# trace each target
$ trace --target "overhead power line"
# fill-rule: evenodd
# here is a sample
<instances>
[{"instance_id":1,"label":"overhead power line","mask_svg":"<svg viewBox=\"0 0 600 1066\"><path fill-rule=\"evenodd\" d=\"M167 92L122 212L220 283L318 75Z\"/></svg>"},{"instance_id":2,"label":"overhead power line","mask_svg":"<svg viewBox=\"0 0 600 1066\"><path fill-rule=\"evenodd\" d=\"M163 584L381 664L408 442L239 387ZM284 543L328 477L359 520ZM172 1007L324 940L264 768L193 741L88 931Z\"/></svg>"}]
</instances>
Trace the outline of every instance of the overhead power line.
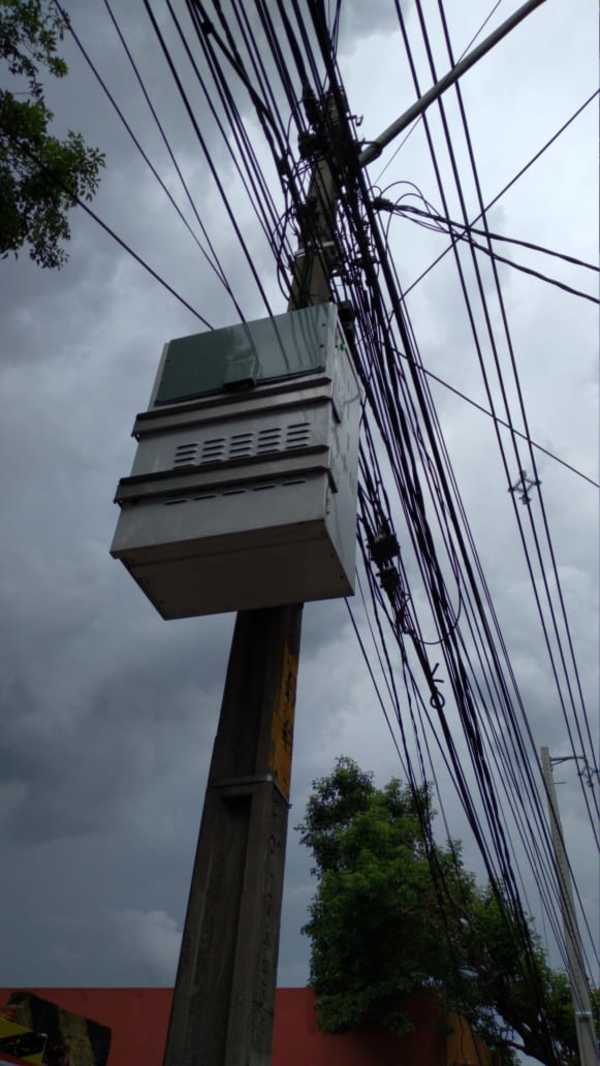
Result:
<instances>
[{"instance_id":1,"label":"overhead power line","mask_svg":"<svg viewBox=\"0 0 600 1066\"><path fill-rule=\"evenodd\" d=\"M391 737L400 762L407 778L408 772L395 734L392 726L390 718L377 683L371 663L350 604L347 597L345 601L356 638L374 688Z\"/></svg>"},{"instance_id":2,"label":"overhead power line","mask_svg":"<svg viewBox=\"0 0 600 1066\"><path fill-rule=\"evenodd\" d=\"M403 139L397 147L388 161L382 169L375 180L375 184L378 183L385 172L393 162L412 134L422 121L423 117L421 114L414 122ZM474 35L465 47L459 58L463 59L471 47L475 42L495 12L502 2L502 0L496 0L492 8Z\"/></svg>"},{"instance_id":3,"label":"overhead power line","mask_svg":"<svg viewBox=\"0 0 600 1066\"><path fill-rule=\"evenodd\" d=\"M517 263L497 253L472 239L471 233L483 231L444 219L443 216L433 215L410 206L390 204L387 208L387 201L376 200L374 205L380 209L388 209L404 217L408 217L417 224L441 233L449 232L439 226L430 226L416 218L412 219L412 214L446 223L450 231L455 227L462 227L462 232L457 235L458 239L467 242L474 248L495 260L561 289L566 292L587 300L596 304L600 304L600 300L594 296L522 264ZM538 251L545 251L549 254L592 270L599 270L592 265L537 246ZM513 241L523 246L533 248L537 247L522 241ZM490 239L502 239L491 233L485 234Z\"/></svg>"},{"instance_id":4,"label":"overhead power line","mask_svg":"<svg viewBox=\"0 0 600 1066\"><path fill-rule=\"evenodd\" d=\"M416 214L424 218L428 218L453 228L462 229L465 234L473 233L506 243L513 244L557 258L569 263L595 272L600 274L600 268L596 265L567 254L538 244L473 226L466 227L462 224L438 214L420 209L410 205L395 204L390 202L388 208L386 200L386 209L404 213ZM384 203L380 201L374 205L382 207Z\"/></svg>"},{"instance_id":5,"label":"overhead power line","mask_svg":"<svg viewBox=\"0 0 600 1066\"><path fill-rule=\"evenodd\" d=\"M374 277L372 282L371 297L371 302L373 299L372 291L376 288L376 280ZM422 368L422 361L418 360L414 360L414 365L418 368ZM389 333L389 329L387 327L385 330L385 336L382 336L381 340L385 343L385 339ZM388 287L393 283L387 279L391 276L388 273L386 276L386 280ZM384 265L384 260L382 259L382 255L380 252L379 260L382 266ZM398 320L400 316L400 313L397 309L396 314ZM375 228L373 221L372 224L372 233ZM364 259L367 264L370 260L370 256L369 259ZM400 402L400 398L396 398L396 403ZM405 397L403 394L402 402L405 402ZM369 279L370 289L371 287L371 280ZM377 364L373 363L370 365L374 366ZM374 353L374 358L378 358L377 357ZM414 497L411 493L411 498L415 498ZM423 460L426 461L431 461L429 460ZM363 256L365 253L363 251ZM413 362L411 359L411 364Z\"/></svg>"},{"instance_id":6,"label":"overhead power line","mask_svg":"<svg viewBox=\"0 0 600 1066\"><path fill-rule=\"evenodd\" d=\"M366 166L380 155L382 150L420 114L424 113L435 101L439 101L450 87L457 84L467 71L485 55L505 36L515 29L518 24L546 0L525 0L525 2L468 55L454 63L450 71L438 80L437 75L433 86L424 93L419 95L418 99L376 139L367 143L359 157L361 165Z\"/></svg>"},{"instance_id":7,"label":"overhead power line","mask_svg":"<svg viewBox=\"0 0 600 1066\"><path fill-rule=\"evenodd\" d=\"M558 697L570 744L574 751L574 734L585 751L584 732L590 744L590 756L594 758L589 716L584 696L556 560L555 552L534 453L530 446L529 452L541 515L541 532L532 508L527 508L527 519L535 551L530 551L519 512L513 497L513 506ZM520 416L529 435L528 420L513 341L497 269L493 260L492 269L503 329L516 389ZM472 257L494 362L507 416L511 422L509 402L487 302L473 248ZM486 212L460 85L456 83L455 88L472 173L484 226L488 230ZM439 99L438 104L465 226L469 226L465 200L443 102ZM415 0L432 76L436 77L434 60L423 13L421 0ZM594 795L591 804L587 792L582 789L592 831L600 848L600 838L591 806L595 805L600 819L600 811ZM453 58L443 1L437 0L450 62ZM474 336L488 397L493 410L486 369L474 328ZM471 314L459 258L455 256L467 307ZM507 477L509 470L502 442L498 434L498 442ZM513 434L513 449L516 462L522 470L522 462ZM536 559L542 583L539 589L533 567ZM557 604L549 581L548 572L550 569L556 588ZM445 214L449 214L441 183ZM488 246L491 251L491 242L488 235Z\"/></svg>"},{"instance_id":8,"label":"overhead power line","mask_svg":"<svg viewBox=\"0 0 600 1066\"><path fill-rule=\"evenodd\" d=\"M556 132L529 160L485 207L486 214L491 208L527 171L573 122L600 94L600 89L596 89ZM452 249L459 239L458 235L446 248L410 285L403 290L404 301L408 295ZM473 226L482 216L484 212L480 211L468 225Z\"/></svg>"},{"instance_id":9,"label":"overhead power line","mask_svg":"<svg viewBox=\"0 0 600 1066\"><path fill-rule=\"evenodd\" d=\"M476 401L431 371L422 366L420 369L428 376L450 391L461 398L472 406L515 434L535 448L596 488L600 489L600 483L520 431ZM404 358L408 358L404 353L400 353Z\"/></svg>"},{"instance_id":10,"label":"overhead power line","mask_svg":"<svg viewBox=\"0 0 600 1066\"><path fill-rule=\"evenodd\" d=\"M567 293L600 305L600 300L596 297L590 294L566 284L555 278L550 277L537 270L515 262L472 240L469 235L469 231L467 228L464 233L459 238L466 241L474 248L482 252L496 262L502 263L530 276L534 277L551 285L558 288Z\"/></svg>"},{"instance_id":11,"label":"overhead power line","mask_svg":"<svg viewBox=\"0 0 600 1066\"><path fill-rule=\"evenodd\" d=\"M19 139L18 144L19 151L24 153L54 181L58 183L63 192L87 214L156 280L188 310L210 330L214 328L211 323L184 298L121 237L83 200L78 196L76 192L65 183L57 178L56 172L52 170Z\"/></svg>"},{"instance_id":12,"label":"overhead power line","mask_svg":"<svg viewBox=\"0 0 600 1066\"><path fill-rule=\"evenodd\" d=\"M365 391L359 491L359 544L365 566L376 631L374 642L389 702L373 670L372 648L360 647L392 732L391 706L395 711L407 775L412 785L425 780L427 736L437 746L464 809L503 912L512 917L516 948L526 952L531 948L519 881L520 846L538 883L561 950L550 864L551 849L531 753L532 736L525 705L461 496L428 379L433 378L493 419L511 432L511 445L524 440L593 484L597 483L532 441L524 419L525 434L517 430L508 404L501 420L491 400L489 411L425 369L389 248L372 205L374 191L364 172L356 169L356 131L346 105L322 3L255 0L255 18L246 19L241 0L206 7L198 0L187 0L186 6L207 70L208 100L202 116L188 102L175 60L152 15L151 0L143 1L217 185L219 181L204 134L215 105L220 129L249 178L247 189L260 222L268 227L274 203L257 154L256 126L244 121L232 90L231 65L250 97L281 180L286 209L279 211L272 248L282 279L290 265L285 250L295 208L303 199L306 172L314 167L315 158L291 156L291 131L318 134L316 157L325 153L339 199L337 222L326 236L344 269L332 280L332 298L348 301L355 315L351 351ZM324 69L340 116L335 152L327 150L334 133L326 122L309 119L310 92L320 103ZM393 570L378 571L371 550L375 534L394 527L403 523ZM293 219L312 254L324 243L308 212ZM282 123L275 101L283 98L289 106L290 124ZM250 252L239 227L236 231L244 255ZM204 91L204 65L195 72ZM231 220L234 227L241 214L237 202ZM215 36L209 14L220 30Z\"/></svg>"},{"instance_id":13,"label":"overhead power line","mask_svg":"<svg viewBox=\"0 0 600 1066\"><path fill-rule=\"evenodd\" d=\"M142 0L144 6L163 54L204 155L237 239L240 245L249 268L266 307L268 314L272 314L271 305L260 275L257 269L252 255L243 236L234 211L225 190L224 185L209 149L206 138L203 133L194 109L186 92L163 33L157 20L149 0ZM166 0L172 17L177 22L172 5Z\"/></svg>"},{"instance_id":14,"label":"overhead power line","mask_svg":"<svg viewBox=\"0 0 600 1066\"><path fill-rule=\"evenodd\" d=\"M67 24L70 32L79 50L141 156L200 250L213 270L217 273L219 278L223 283L223 278L215 266L168 187L142 145L112 93L96 66L72 24L72 20L65 11L58 0L53 0L55 6ZM107 8L132 64L132 59L110 8L105 0Z\"/></svg>"},{"instance_id":15,"label":"overhead power line","mask_svg":"<svg viewBox=\"0 0 600 1066\"><path fill-rule=\"evenodd\" d=\"M202 315L163 278L122 238L89 207L80 197L73 196L77 203L82 209L130 255L157 281L189 311L209 329L214 329L210 322Z\"/></svg>"},{"instance_id":16,"label":"overhead power line","mask_svg":"<svg viewBox=\"0 0 600 1066\"><path fill-rule=\"evenodd\" d=\"M202 245L201 249L210 266L214 270L226 289L231 295L231 288L220 263L215 249L200 215L198 209L166 133L164 127L154 106L131 50L128 45L119 23L108 0L104 0L105 6L126 54L142 93L154 120L192 210L213 257L212 261Z\"/></svg>"}]
</instances>

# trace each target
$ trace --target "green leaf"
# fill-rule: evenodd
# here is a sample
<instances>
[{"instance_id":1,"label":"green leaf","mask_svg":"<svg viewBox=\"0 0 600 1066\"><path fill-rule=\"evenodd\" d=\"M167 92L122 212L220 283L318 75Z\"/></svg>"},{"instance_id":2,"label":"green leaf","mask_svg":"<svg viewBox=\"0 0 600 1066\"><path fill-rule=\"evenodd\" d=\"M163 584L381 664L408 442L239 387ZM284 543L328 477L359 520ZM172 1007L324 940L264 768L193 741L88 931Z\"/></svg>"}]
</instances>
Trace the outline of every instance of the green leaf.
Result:
<instances>
[{"instance_id":1,"label":"green leaf","mask_svg":"<svg viewBox=\"0 0 600 1066\"><path fill-rule=\"evenodd\" d=\"M49 128L53 118L44 101L40 67L56 77L65 77L68 67L56 52L67 23L48 0L0 0L0 56L13 76L29 87L27 92L0 90L0 255L17 254L27 245L31 259L43 267L60 268L68 258L63 244L70 238L68 213L79 200L91 200L97 191L100 172L105 163L104 155L96 148L87 147L81 134L70 132L62 141L52 136Z\"/></svg>"},{"instance_id":2,"label":"green leaf","mask_svg":"<svg viewBox=\"0 0 600 1066\"><path fill-rule=\"evenodd\" d=\"M573 1009L566 975L550 968L529 919L516 918L496 886L479 886L474 876L463 867L460 842L450 841L445 848L434 842L432 827L434 816L429 788L414 793L395 778L380 790L375 787L372 775L361 770L351 759L340 757L330 775L315 782L299 829L314 858L317 884L304 932L311 939L311 982L316 994L318 1021L323 1030L338 1032L373 1023L395 1032L404 1032L408 1023L405 1006L409 996L425 989L436 990L449 1011L461 1012L503 1063L513 1064L516 1046L549 1066L577 1066Z\"/></svg>"}]
</instances>

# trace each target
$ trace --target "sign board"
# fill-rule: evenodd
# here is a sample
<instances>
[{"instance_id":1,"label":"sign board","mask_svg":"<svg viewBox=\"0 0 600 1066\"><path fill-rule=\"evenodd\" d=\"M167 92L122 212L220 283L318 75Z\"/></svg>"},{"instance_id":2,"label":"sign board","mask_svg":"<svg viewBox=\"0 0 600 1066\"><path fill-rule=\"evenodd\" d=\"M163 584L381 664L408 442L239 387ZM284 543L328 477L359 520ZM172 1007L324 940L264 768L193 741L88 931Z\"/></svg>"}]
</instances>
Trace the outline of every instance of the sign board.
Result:
<instances>
[{"instance_id":1,"label":"sign board","mask_svg":"<svg viewBox=\"0 0 600 1066\"><path fill-rule=\"evenodd\" d=\"M18 1023L14 1009L7 1008L0 1011L0 1055L10 1055L13 1062L43 1064L47 1040L46 1035L35 1031ZM2 1066L2 1059L0 1059L0 1066Z\"/></svg>"},{"instance_id":2,"label":"sign board","mask_svg":"<svg viewBox=\"0 0 600 1066\"><path fill-rule=\"evenodd\" d=\"M38 1057L22 1057L16 1061L24 1063L41 1063L45 1066L107 1066L110 1047L111 1031L108 1027L64 1009L53 1003L28 991L17 991L9 998L8 1009L16 1020L4 1024L16 1026L36 1037L44 1034L45 1048ZM3 1047L0 1037L0 1056L4 1050L12 1055L14 1051L9 1046Z\"/></svg>"}]
</instances>

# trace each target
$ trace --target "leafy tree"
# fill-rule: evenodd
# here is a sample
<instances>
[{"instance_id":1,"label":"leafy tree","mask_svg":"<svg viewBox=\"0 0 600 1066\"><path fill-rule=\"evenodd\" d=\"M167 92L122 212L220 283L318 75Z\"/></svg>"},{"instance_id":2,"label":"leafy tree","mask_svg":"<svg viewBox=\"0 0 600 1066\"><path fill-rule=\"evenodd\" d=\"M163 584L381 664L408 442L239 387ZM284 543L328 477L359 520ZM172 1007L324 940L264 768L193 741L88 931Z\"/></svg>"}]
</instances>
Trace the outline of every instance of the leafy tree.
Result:
<instances>
[{"instance_id":1,"label":"leafy tree","mask_svg":"<svg viewBox=\"0 0 600 1066\"><path fill-rule=\"evenodd\" d=\"M53 116L45 104L40 67L59 79L67 74L67 66L56 52L68 23L49 0L0 0L0 56L9 72L17 78L19 91L11 92L0 88L0 253L4 258L11 252L16 255L28 243L30 257L41 266L60 268L68 258L61 244L71 236L67 214L79 199L91 200L99 184L99 173L105 158L98 149L87 147L80 133L70 131L62 141L47 132Z\"/></svg>"},{"instance_id":2,"label":"leafy tree","mask_svg":"<svg viewBox=\"0 0 600 1066\"><path fill-rule=\"evenodd\" d=\"M551 969L529 920L529 945L496 891L481 887L464 867L457 841L442 848L434 842L431 829L434 814L428 789L415 793L394 779L382 791L351 759L340 757L332 774L315 782L301 829L303 843L313 851L318 887L304 931L311 937L311 983L315 991L319 1024L327 1031L341 1031L372 1023L400 1033L410 1025L403 1006L409 995L424 989L437 989L448 1008L462 1013L488 1045L510 1062L518 1049L549 1065L576 1066L577 1058L573 1010L566 974Z\"/></svg>"}]
</instances>

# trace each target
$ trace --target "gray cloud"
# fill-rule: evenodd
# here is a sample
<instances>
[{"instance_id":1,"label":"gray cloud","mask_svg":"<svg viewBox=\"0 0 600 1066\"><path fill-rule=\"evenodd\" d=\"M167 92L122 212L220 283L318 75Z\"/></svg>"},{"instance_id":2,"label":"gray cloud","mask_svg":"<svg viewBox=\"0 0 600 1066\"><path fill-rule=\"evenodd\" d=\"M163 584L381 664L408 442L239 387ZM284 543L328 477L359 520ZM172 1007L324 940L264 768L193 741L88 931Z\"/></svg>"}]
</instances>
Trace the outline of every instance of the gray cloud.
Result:
<instances>
[{"instance_id":1,"label":"gray cloud","mask_svg":"<svg viewBox=\"0 0 600 1066\"><path fill-rule=\"evenodd\" d=\"M145 407L163 341L201 326L81 213L73 213L70 264L59 274L39 273L25 257L0 264L3 345L0 367L3 524L0 612L0 830L4 852L2 984L168 983L172 980L230 636L231 617L164 624L108 552L116 517L112 497L118 477L128 472L134 448L128 436L135 413ZM471 74L463 84L486 198L491 198L591 90L588 23L547 6ZM537 744L564 751L566 736L542 645L491 422L434 384L446 438L507 639ZM534 437L592 475L596 466L597 375L595 311L576 300L506 270L503 282ZM78 128L108 152L109 164L95 209L216 326L236 320L235 311L68 43L71 75L51 90L58 128ZM312 779L328 772L339 752L352 755L382 783L399 770L396 756L359 655L343 603L324 603L305 607L290 826L300 821ZM591 113L579 120L493 212L491 227L594 260L595 119ZM597 497L592 488L544 458L540 470L578 657L590 708L597 690ZM413 98L392 4L353 4L344 8L340 57L353 110L365 113L365 136L381 131ZM266 313L146 24L132 7L122 3L118 11L247 317ZM485 396L450 256L408 298L425 365L484 403ZM81 0L71 7L74 23L175 193L168 161L101 7ZM282 983L305 982L308 946L299 932L311 892L310 860L290 832L280 970ZM274 308L283 311L266 245L227 160L227 153L193 90L195 104ZM567 771L559 791L572 858L590 915L596 913L593 856L576 775ZM444 238L398 220L390 236L403 282L409 284L442 248ZM439 202L424 138L418 130L386 173L385 180L410 179L435 203ZM467 860L481 874L480 860L437 755L436 766L452 831L464 837ZM487 13L447 3L453 37L462 48ZM415 20L408 20L425 85L426 72ZM266 168L268 155L253 124L254 146ZM535 886L525 873L533 907L538 909ZM476 214L472 184L464 177L470 206ZM567 68L562 60L567 31L571 58ZM416 579L416 566L403 542L411 575ZM244 92L236 89L240 106L250 113ZM448 166L441 152L445 184L451 188Z\"/></svg>"}]
</instances>

